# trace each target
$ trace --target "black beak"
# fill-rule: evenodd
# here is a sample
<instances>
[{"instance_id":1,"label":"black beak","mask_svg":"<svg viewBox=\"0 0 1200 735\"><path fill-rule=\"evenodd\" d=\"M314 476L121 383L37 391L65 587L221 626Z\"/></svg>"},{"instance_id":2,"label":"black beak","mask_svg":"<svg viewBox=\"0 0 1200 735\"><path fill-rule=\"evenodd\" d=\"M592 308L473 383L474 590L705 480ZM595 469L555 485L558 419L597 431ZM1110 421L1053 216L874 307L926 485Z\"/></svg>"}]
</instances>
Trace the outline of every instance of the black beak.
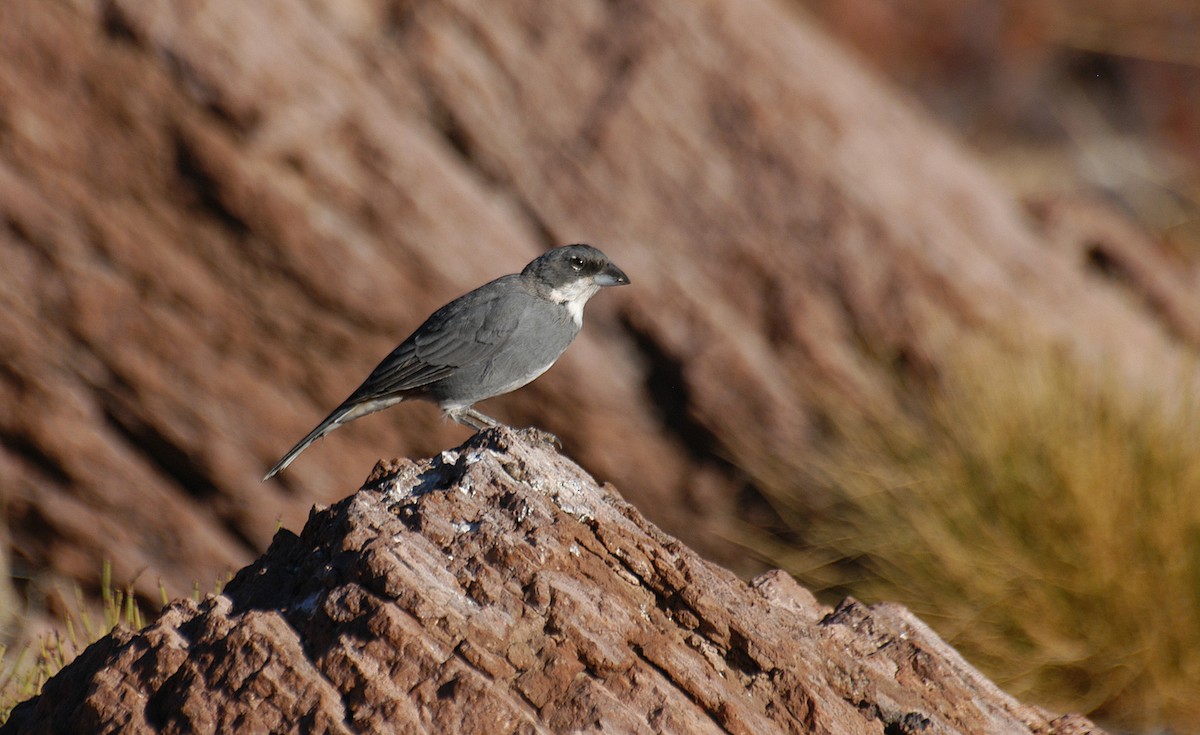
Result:
<instances>
[{"instance_id":1,"label":"black beak","mask_svg":"<svg viewBox=\"0 0 1200 735\"><path fill-rule=\"evenodd\" d=\"M601 287L606 287L624 285L628 285L630 281L626 274L614 264L608 263L603 270L594 276L594 282Z\"/></svg>"}]
</instances>

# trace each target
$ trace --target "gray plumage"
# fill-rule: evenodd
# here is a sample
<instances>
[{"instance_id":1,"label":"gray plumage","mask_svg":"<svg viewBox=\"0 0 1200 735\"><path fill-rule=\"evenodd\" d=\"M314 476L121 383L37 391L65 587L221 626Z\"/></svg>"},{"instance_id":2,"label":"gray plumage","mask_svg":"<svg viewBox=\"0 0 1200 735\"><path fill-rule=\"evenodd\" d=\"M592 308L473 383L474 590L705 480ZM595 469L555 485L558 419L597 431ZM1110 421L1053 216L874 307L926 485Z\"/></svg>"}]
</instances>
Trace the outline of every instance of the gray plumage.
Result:
<instances>
[{"instance_id":1,"label":"gray plumage","mask_svg":"<svg viewBox=\"0 0 1200 735\"><path fill-rule=\"evenodd\" d=\"M429 317L413 334L388 355L354 392L268 472L264 481L283 470L310 444L345 423L409 399L435 401L452 419L478 430L500 424L472 407L475 403L522 387L549 369L581 330L584 305L600 288L628 284L630 279L597 248L579 244L552 249L528 264L521 273L501 277L448 303Z\"/></svg>"}]
</instances>

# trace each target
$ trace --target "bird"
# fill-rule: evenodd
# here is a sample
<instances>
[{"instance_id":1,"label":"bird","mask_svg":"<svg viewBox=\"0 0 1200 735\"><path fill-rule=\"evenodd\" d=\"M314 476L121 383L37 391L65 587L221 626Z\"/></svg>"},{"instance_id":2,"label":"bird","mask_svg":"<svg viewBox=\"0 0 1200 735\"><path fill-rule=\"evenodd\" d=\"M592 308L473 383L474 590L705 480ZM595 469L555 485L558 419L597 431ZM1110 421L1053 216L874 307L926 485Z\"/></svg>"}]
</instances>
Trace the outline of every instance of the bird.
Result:
<instances>
[{"instance_id":1,"label":"bird","mask_svg":"<svg viewBox=\"0 0 1200 735\"><path fill-rule=\"evenodd\" d=\"M581 331L585 304L603 288L630 284L630 278L600 250L584 243L552 248L529 263L519 274L504 275L450 302L433 313L413 333L383 359L355 391L289 451L263 477L264 482L289 466L309 445L344 424L407 400L418 399L435 402L448 417L477 431L502 425L474 408L475 403L516 390L537 378L552 366Z\"/></svg>"}]
</instances>

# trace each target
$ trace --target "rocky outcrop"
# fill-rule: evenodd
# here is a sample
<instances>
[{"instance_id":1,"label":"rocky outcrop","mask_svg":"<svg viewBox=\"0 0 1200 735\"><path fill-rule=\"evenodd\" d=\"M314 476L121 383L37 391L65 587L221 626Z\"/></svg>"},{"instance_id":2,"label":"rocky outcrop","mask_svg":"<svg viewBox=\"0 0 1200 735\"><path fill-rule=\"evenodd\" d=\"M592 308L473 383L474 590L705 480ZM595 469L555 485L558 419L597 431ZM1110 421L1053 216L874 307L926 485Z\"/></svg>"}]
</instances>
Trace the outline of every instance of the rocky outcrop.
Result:
<instances>
[{"instance_id":1,"label":"rocky outcrop","mask_svg":"<svg viewBox=\"0 0 1200 735\"><path fill-rule=\"evenodd\" d=\"M635 286L594 301L583 336L547 376L485 409L514 425L535 424L562 436L584 466L614 481L658 523L713 558L752 568L728 540L740 512L767 482L804 497L804 466L823 435L818 395L848 410L894 411L904 376L935 374L965 337L1035 352L1058 349L1119 366L1132 383L1180 365L1171 339L1194 339L1195 325L1173 307L1176 274L1143 274L1109 285L1074 248L1050 248L1014 202L967 154L802 18L769 0L667 0L651 3L464 2L460 0L160 3L137 0L4 0L0 7L0 461L15 573L35 599L56 578L93 584L102 559L112 559L114 578L156 600L160 582L177 595L252 560L279 524L296 528L310 504L334 500L383 453L422 456L459 443L466 434L428 406L405 406L339 430L310 450L277 482L259 484L264 470L333 406L431 310L469 288L519 267L547 246L583 239L601 246L631 275ZM1128 283L1150 284L1165 297L1149 303L1127 297Z\"/></svg>"},{"instance_id":2,"label":"rocky outcrop","mask_svg":"<svg viewBox=\"0 0 1200 735\"><path fill-rule=\"evenodd\" d=\"M280 530L266 555L241 571L222 593L201 603L176 602L141 632L116 631L94 645L47 684L41 696L17 708L2 733L422 732L471 733L837 733L1096 733L1083 717L1056 717L1004 695L903 607L843 601L835 610L824 607L785 574L771 571L746 584L654 527L610 486L600 484L538 437L502 429L485 431L458 448L427 460L381 463L361 491L328 509L314 510L300 536Z\"/></svg>"}]
</instances>

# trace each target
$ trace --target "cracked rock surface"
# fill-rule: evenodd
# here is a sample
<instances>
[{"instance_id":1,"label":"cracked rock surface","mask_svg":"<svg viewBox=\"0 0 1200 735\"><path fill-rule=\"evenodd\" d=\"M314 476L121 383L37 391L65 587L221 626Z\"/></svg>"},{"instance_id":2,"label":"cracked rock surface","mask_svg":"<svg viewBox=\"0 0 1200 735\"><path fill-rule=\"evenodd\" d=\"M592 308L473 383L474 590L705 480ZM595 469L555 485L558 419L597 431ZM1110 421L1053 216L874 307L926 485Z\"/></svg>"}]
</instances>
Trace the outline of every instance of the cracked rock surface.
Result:
<instances>
[{"instance_id":1,"label":"cracked rock surface","mask_svg":"<svg viewBox=\"0 0 1200 735\"><path fill-rule=\"evenodd\" d=\"M496 429L430 459L381 463L361 490L330 508L314 510L300 535L280 530L265 555L240 571L219 597L173 604L141 632L117 631L98 642L47 684L42 695L18 707L2 733L209 733L213 732L446 733L838 733L1096 733L1081 716L1056 717L1004 695L902 607L844 601L835 610L823 606L785 574L770 571L747 584L657 529L621 497L548 445L507 429Z\"/></svg>"},{"instance_id":2,"label":"cracked rock surface","mask_svg":"<svg viewBox=\"0 0 1200 735\"><path fill-rule=\"evenodd\" d=\"M959 144L835 44L810 19L773 0L544 1L362 0L151 2L144 0L0 0L0 489L19 591L35 602L75 583L94 591L102 560L146 602L209 585L261 554L278 524L298 528L308 507L344 497L381 455L427 456L467 437L430 405L409 404L343 427L307 451L277 482L259 483L264 472L438 306L559 244L584 239L602 248L632 277L632 287L593 299L582 335L552 370L529 386L481 407L509 425L535 425L559 435L587 469L610 479L655 522L701 553L746 575L758 571L734 540L763 487L782 487L803 501L816 491L804 480L827 432L826 398L851 414L894 411L912 402L901 375L937 375L969 339L1009 352L1084 354L1120 374L1161 376L1196 363L1174 340L1200 345L1196 281L1166 256L1079 208L1045 207L1032 220Z\"/></svg>"}]
</instances>

